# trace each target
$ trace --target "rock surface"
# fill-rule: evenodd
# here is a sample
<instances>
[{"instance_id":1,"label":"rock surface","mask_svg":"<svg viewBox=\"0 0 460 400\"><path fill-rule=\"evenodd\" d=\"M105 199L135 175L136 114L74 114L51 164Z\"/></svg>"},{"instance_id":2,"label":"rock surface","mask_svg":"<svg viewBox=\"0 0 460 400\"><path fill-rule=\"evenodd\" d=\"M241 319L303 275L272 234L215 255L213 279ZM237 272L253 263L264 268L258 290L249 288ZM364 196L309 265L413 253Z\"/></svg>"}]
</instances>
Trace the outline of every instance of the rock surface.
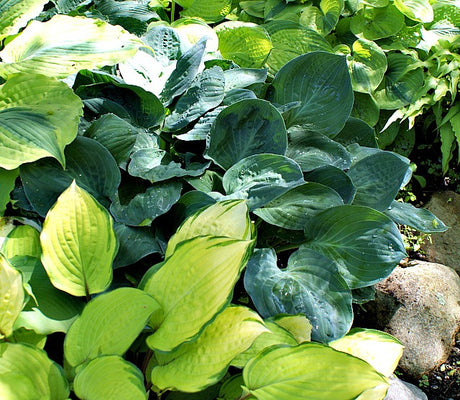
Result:
<instances>
[{"instance_id":1,"label":"rock surface","mask_svg":"<svg viewBox=\"0 0 460 400\"><path fill-rule=\"evenodd\" d=\"M460 274L460 247L459 243L460 233L460 194L450 191L446 191L434 194L426 206L429 210L446 224L449 228L446 232L442 233L433 234L431 238L432 243L427 242L422 248L426 255L428 261L434 262L449 266L455 270Z\"/></svg>"},{"instance_id":2,"label":"rock surface","mask_svg":"<svg viewBox=\"0 0 460 400\"><path fill-rule=\"evenodd\" d=\"M384 400L428 400L428 398L424 392L420 389L414 385L407 382L401 380L394 376L390 378L390 386L388 390L387 394Z\"/></svg>"},{"instance_id":3,"label":"rock surface","mask_svg":"<svg viewBox=\"0 0 460 400\"><path fill-rule=\"evenodd\" d=\"M397 267L388 278L376 285L376 299L363 307L367 310L364 317L367 321L367 325L383 330L399 339L405 347L399 366L411 377L418 378L439 366L448 358L455 340L455 336L460 328L460 278L453 269L442 265L420 261L416 261L406 268Z\"/></svg>"}]
</instances>

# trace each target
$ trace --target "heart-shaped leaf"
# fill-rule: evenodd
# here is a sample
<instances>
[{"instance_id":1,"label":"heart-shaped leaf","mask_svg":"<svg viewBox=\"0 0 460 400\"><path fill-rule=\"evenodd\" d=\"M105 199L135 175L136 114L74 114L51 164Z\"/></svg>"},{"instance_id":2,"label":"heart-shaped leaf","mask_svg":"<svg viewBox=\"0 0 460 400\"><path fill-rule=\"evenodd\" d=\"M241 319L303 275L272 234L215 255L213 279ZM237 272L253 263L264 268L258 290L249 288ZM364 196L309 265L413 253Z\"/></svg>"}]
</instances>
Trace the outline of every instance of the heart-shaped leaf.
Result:
<instances>
[{"instance_id":1,"label":"heart-shaped leaf","mask_svg":"<svg viewBox=\"0 0 460 400\"><path fill-rule=\"evenodd\" d=\"M368 40L376 40L392 36L401 30L404 25L404 15L393 5L391 4L383 7L365 7L360 10L351 18L350 29L353 34L357 36L362 36Z\"/></svg>"}]
</instances>

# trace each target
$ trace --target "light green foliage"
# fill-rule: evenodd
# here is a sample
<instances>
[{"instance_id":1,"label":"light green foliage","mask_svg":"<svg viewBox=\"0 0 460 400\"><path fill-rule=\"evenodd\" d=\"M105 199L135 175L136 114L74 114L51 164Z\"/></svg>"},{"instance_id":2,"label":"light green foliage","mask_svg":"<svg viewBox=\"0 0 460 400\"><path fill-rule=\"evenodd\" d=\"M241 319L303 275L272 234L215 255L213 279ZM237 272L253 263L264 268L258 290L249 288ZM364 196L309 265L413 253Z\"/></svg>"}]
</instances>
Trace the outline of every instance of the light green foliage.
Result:
<instances>
[{"instance_id":1,"label":"light green foliage","mask_svg":"<svg viewBox=\"0 0 460 400\"><path fill-rule=\"evenodd\" d=\"M10 0L2 2L0 6L0 13L1 17L0 28L0 40L3 40L7 36L16 34L20 29L26 25L29 20L35 17L40 13L47 1L45 0Z\"/></svg>"}]
</instances>

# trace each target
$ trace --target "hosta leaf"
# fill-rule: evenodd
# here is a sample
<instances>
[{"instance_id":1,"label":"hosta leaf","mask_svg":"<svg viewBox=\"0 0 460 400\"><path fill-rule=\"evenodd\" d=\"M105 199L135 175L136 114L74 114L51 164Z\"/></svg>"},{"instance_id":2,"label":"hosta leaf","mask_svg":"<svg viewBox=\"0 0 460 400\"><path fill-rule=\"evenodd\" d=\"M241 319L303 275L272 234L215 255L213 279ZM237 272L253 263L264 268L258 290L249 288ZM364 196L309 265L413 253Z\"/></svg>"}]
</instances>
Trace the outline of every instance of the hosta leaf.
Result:
<instances>
[{"instance_id":1,"label":"hosta leaf","mask_svg":"<svg viewBox=\"0 0 460 400\"><path fill-rule=\"evenodd\" d=\"M354 95L354 103L352 112L351 116L362 120L369 124L370 126L374 127L379 120L380 109L373 98L367 94L356 92ZM370 147L375 147L374 145Z\"/></svg>"},{"instance_id":2,"label":"hosta leaf","mask_svg":"<svg viewBox=\"0 0 460 400\"><path fill-rule=\"evenodd\" d=\"M292 189L268 203L264 207L254 210L254 213L268 223L288 229L299 230L303 230L305 225L309 218L324 210L334 206L343 205L343 201L339 194L334 190L324 185L312 182L309 182Z\"/></svg>"},{"instance_id":3,"label":"hosta leaf","mask_svg":"<svg viewBox=\"0 0 460 400\"><path fill-rule=\"evenodd\" d=\"M1 3L0 8L0 13L1 17L0 24L0 40L3 40L7 36L15 34L32 19L39 15L47 1L48 0L29 0L25 1L21 0L8 0Z\"/></svg>"},{"instance_id":4,"label":"hosta leaf","mask_svg":"<svg viewBox=\"0 0 460 400\"><path fill-rule=\"evenodd\" d=\"M42 262L54 286L75 296L86 296L104 291L112 281L112 262L116 254L118 246L112 220L107 211L88 193L76 185L74 180L71 185L60 195L56 203L48 213L46 217L40 238L42 247Z\"/></svg>"},{"instance_id":5,"label":"hosta leaf","mask_svg":"<svg viewBox=\"0 0 460 400\"><path fill-rule=\"evenodd\" d=\"M334 138L334 140L346 147L355 143L361 145L359 146L376 148L377 144L374 129L370 126L363 120L352 117L350 117L347 121L342 131L337 134Z\"/></svg>"},{"instance_id":6,"label":"hosta leaf","mask_svg":"<svg viewBox=\"0 0 460 400\"><path fill-rule=\"evenodd\" d=\"M407 17L415 21L424 23L428 23L433 21L434 15L433 8L428 0L395 0L394 4L399 10L402 13Z\"/></svg>"},{"instance_id":7,"label":"hosta leaf","mask_svg":"<svg viewBox=\"0 0 460 400\"><path fill-rule=\"evenodd\" d=\"M353 204L371 207L380 211L385 211L390 205L394 199L404 181L409 164L396 155L390 152L380 151L354 163L349 169L348 174L357 190L353 202Z\"/></svg>"},{"instance_id":8,"label":"hosta leaf","mask_svg":"<svg viewBox=\"0 0 460 400\"><path fill-rule=\"evenodd\" d=\"M131 400L146 400L148 396L144 387L144 378L142 372L133 365L117 355L110 355L96 358L79 370L74 382L74 389L75 393L80 399L91 400L110 400L116 398Z\"/></svg>"},{"instance_id":9,"label":"hosta leaf","mask_svg":"<svg viewBox=\"0 0 460 400\"><path fill-rule=\"evenodd\" d=\"M260 334L268 331L259 315L251 310L240 306L227 308L217 316L215 320L205 328L199 338L194 342L184 344L175 351L165 354L157 354L158 365L153 368L151 377L152 383L160 389L171 389L186 392L197 392L219 381L224 375L234 357L248 348Z\"/></svg>"},{"instance_id":10,"label":"hosta leaf","mask_svg":"<svg viewBox=\"0 0 460 400\"><path fill-rule=\"evenodd\" d=\"M11 259L16 256L28 256L36 258L40 258L41 252L39 233L36 229L28 225L20 225L16 227L9 233L0 249L3 254L6 258Z\"/></svg>"},{"instance_id":11,"label":"hosta leaf","mask_svg":"<svg viewBox=\"0 0 460 400\"><path fill-rule=\"evenodd\" d=\"M224 110L225 106L222 105L211 110L206 113L194 124L192 129L181 134L175 136L178 140L189 141L204 140L208 138L213 124L220 112Z\"/></svg>"},{"instance_id":12,"label":"hosta leaf","mask_svg":"<svg viewBox=\"0 0 460 400\"><path fill-rule=\"evenodd\" d=\"M175 248L174 252L163 265L146 283L144 289L158 301L164 313L161 319L155 321L159 326L157 331L146 340L150 348L161 351L171 351L183 343L194 339L209 322L227 305L231 298L232 291L241 271L246 263L253 245L253 241L220 237L202 236L183 242Z\"/></svg>"},{"instance_id":13,"label":"hosta leaf","mask_svg":"<svg viewBox=\"0 0 460 400\"><path fill-rule=\"evenodd\" d=\"M257 154L245 158L235 164L224 174L223 181L223 186L227 194L232 198L247 199L249 209L253 210L262 206L284 193L290 189L304 183L302 171L299 166L292 160L284 156L275 154Z\"/></svg>"},{"instance_id":14,"label":"hosta leaf","mask_svg":"<svg viewBox=\"0 0 460 400\"><path fill-rule=\"evenodd\" d=\"M36 73L58 78L64 78L83 69L90 69L118 63L132 57L143 44L141 40L127 32L119 26L114 26L100 20L82 17L72 17L64 15L56 15L47 22L32 21L21 34L8 43L0 53L0 58L4 61L0 63L0 76L7 77L18 72Z\"/></svg>"},{"instance_id":15,"label":"hosta leaf","mask_svg":"<svg viewBox=\"0 0 460 400\"><path fill-rule=\"evenodd\" d=\"M153 298L143 291L135 288L119 288L96 297L87 304L82 313L71 327L65 338L64 347L65 358L70 365L74 367L102 355L123 355L127 350L145 326L152 313L159 312L159 305Z\"/></svg>"},{"instance_id":16,"label":"hosta leaf","mask_svg":"<svg viewBox=\"0 0 460 400\"><path fill-rule=\"evenodd\" d=\"M60 367L54 362L49 359L45 351L39 349L25 344L5 343L0 343L0 397L5 400L17 400L16 391L22 392L22 385L32 385L33 391L28 388L24 388L26 393L30 392L34 397L19 397L22 399L36 399L67 400L70 393L69 386ZM12 383L20 384L11 394Z\"/></svg>"},{"instance_id":17,"label":"hosta leaf","mask_svg":"<svg viewBox=\"0 0 460 400\"><path fill-rule=\"evenodd\" d=\"M353 43L352 54L348 59L348 64L350 72L353 89L355 91L366 93L371 93L378 87L384 76L387 66L387 62L385 54L381 48L374 42L363 39L358 39Z\"/></svg>"},{"instance_id":18,"label":"hosta leaf","mask_svg":"<svg viewBox=\"0 0 460 400\"><path fill-rule=\"evenodd\" d=\"M377 371L383 375L388 377L393 374L403 353L403 345L394 337L386 333L371 329L366 329L354 328L344 337L330 343L330 346L339 351L345 352L362 359L367 362Z\"/></svg>"},{"instance_id":19,"label":"hosta leaf","mask_svg":"<svg viewBox=\"0 0 460 400\"><path fill-rule=\"evenodd\" d=\"M190 5L187 6L184 11L181 12L181 16L197 17L203 20L208 23L213 23L218 22L224 19L226 15L230 13L232 5L232 0L193 0Z\"/></svg>"},{"instance_id":20,"label":"hosta leaf","mask_svg":"<svg viewBox=\"0 0 460 400\"><path fill-rule=\"evenodd\" d=\"M105 147L93 139L78 136L71 144L67 146L64 153L66 158L66 169L62 168L55 160L47 159L40 160L33 164L26 164L20 167L20 174L26 196L34 208L40 215L44 216L56 201L62 192L75 180L78 186L90 193L103 206L108 207L120 183L121 178L119 169L113 157Z\"/></svg>"},{"instance_id":21,"label":"hosta leaf","mask_svg":"<svg viewBox=\"0 0 460 400\"><path fill-rule=\"evenodd\" d=\"M255 99L249 99L240 101L225 108L217 117L211 129L208 148L206 155L224 169L228 169L238 161L248 156L255 154L265 153L284 154L287 146L287 134L282 116L274 106L265 100Z\"/></svg>"},{"instance_id":22,"label":"hosta leaf","mask_svg":"<svg viewBox=\"0 0 460 400\"><path fill-rule=\"evenodd\" d=\"M4 339L11 335L13 331L13 325L22 309L24 304L24 292L22 278L18 270L12 267L4 256L0 252L0 339Z\"/></svg>"},{"instance_id":23,"label":"hosta leaf","mask_svg":"<svg viewBox=\"0 0 460 400\"><path fill-rule=\"evenodd\" d=\"M251 23L236 21L231 21L220 24L215 28L219 41L219 48L220 52L224 58L232 60L242 68L259 68L263 66L273 46L269 36L265 29L261 26Z\"/></svg>"},{"instance_id":24,"label":"hosta leaf","mask_svg":"<svg viewBox=\"0 0 460 400\"><path fill-rule=\"evenodd\" d=\"M169 241L165 256L166 258L172 255L177 245L186 240L201 236L217 236L231 238L241 240L252 240L252 227L246 203L240 200L228 200L226 201L218 202L195 213L190 217L186 219Z\"/></svg>"},{"instance_id":25,"label":"hosta leaf","mask_svg":"<svg viewBox=\"0 0 460 400\"><path fill-rule=\"evenodd\" d=\"M291 400L304 399L319 400L323 399L336 400L354 399L368 389L381 385L388 386L386 379L368 364L362 360L317 343L304 343L295 347L273 346L265 350L255 358L248 363L243 372L245 391L260 400ZM381 400L383 396L374 399Z\"/></svg>"},{"instance_id":26,"label":"hosta leaf","mask_svg":"<svg viewBox=\"0 0 460 400\"><path fill-rule=\"evenodd\" d=\"M274 103L282 105L298 101L302 104L285 114L286 124L289 128L294 125L305 125L308 130L331 136L337 133L341 130L350 114L353 103L353 93L347 65L344 57L323 52L313 52L300 56L289 62L278 71L272 84L273 90L269 99Z\"/></svg>"},{"instance_id":27,"label":"hosta leaf","mask_svg":"<svg viewBox=\"0 0 460 400\"><path fill-rule=\"evenodd\" d=\"M300 343L307 341L311 341L311 336L312 326L309 320L305 316L300 314L296 315L281 314L268 319L272 321L277 325L285 329Z\"/></svg>"},{"instance_id":28,"label":"hosta leaf","mask_svg":"<svg viewBox=\"0 0 460 400\"><path fill-rule=\"evenodd\" d=\"M0 86L0 166L9 170L17 168L21 164L34 161L44 157L54 157L63 165L65 165L63 150L66 145L73 141L77 134L79 118L82 114L82 102L65 83L41 75L27 74L18 74L13 76Z\"/></svg>"},{"instance_id":29,"label":"hosta leaf","mask_svg":"<svg viewBox=\"0 0 460 400\"><path fill-rule=\"evenodd\" d=\"M241 88L245 88L251 85L258 83L264 83L267 77L267 69L243 68L234 68L224 71L225 85L225 91L227 92L233 89Z\"/></svg>"},{"instance_id":30,"label":"hosta leaf","mask_svg":"<svg viewBox=\"0 0 460 400\"><path fill-rule=\"evenodd\" d=\"M18 169L10 170L6 170L0 167L0 217L2 216L5 210L7 205L10 201L10 193L14 188L16 179L19 173Z\"/></svg>"},{"instance_id":31,"label":"hosta leaf","mask_svg":"<svg viewBox=\"0 0 460 400\"><path fill-rule=\"evenodd\" d=\"M370 208L352 205L345 205L326 210L309 220L305 228L305 234L307 241L304 246L323 254L332 260L339 266L339 271L351 289L372 285L385 278L406 255L401 236L395 224L383 214Z\"/></svg>"},{"instance_id":32,"label":"hosta leaf","mask_svg":"<svg viewBox=\"0 0 460 400\"><path fill-rule=\"evenodd\" d=\"M384 7L367 7L360 10L351 18L350 29L354 35L361 36L368 40L375 40L385 38L394 35L402 29L404 25L404 15L393 5L391 4Z\"/></svg>"},{"instance_id":33,"label":"hosta leaf","mask_svg":"<svg viewBox=\"0 0 460 400\"><path fill-rule=\"evenodd\" d=\"M388 209L383 212L397 224L407 225L421 232L430 233L444 232L449 228L426 208L417 208L408 203L402 203L397 201L393 201Z\"/></svg>"},{"instance_id":34,"label":"hosta leaf","mask_svg":"<svg viewBox=\"0 0 460 400\"><path fill-rule=\"evenodd\" d=\"M334 262L324 256L304 248L293 253L289 259L287 268L281 270L277 267L276 252L271 249L260 249L255 252L248 264L244 279L245 287L260 314L265 317L272 316L282 313L293 314L303 313L312 324L312 340L327 342L341 337L350 329L353 317L351 292L340 275Z\"/></svg>"}]
</instances>

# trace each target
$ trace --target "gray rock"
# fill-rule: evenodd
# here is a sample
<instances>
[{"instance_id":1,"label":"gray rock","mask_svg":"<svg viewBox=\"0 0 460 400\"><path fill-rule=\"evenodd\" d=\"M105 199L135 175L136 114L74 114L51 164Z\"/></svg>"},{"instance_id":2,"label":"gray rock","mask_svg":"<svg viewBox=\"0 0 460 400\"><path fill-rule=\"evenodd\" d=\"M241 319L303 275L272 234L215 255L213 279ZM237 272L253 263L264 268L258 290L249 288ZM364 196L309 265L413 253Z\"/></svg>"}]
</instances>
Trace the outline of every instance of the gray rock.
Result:
<instances>
[{"instance_id":1,"label":"gray rock","mask_svg":"<svg viewBox=\"0 0 460 400\"><path fill-rule=\"evenodd\" d=\"M422 250L426 253L427 260L449 266L454 269L460 274L460 248L459 244L460 232L460 195L454 192L448 191L434 194L426 206L429 210L446 224L450 228L445 232L431 235L431 243L427 242L422 246Z\"/></svg>"},{"instance_id":2,"label":"gray rock","mask_svg":"<svg viewBox=\"0 0 460 400\"><path fill-rule=\"evenodd\" d=\"M388 390L387 394L384 400L428 400L426 394L420 389L416 386L407 382L401 380L394 376L389 379L390 381L390 386Z\"/></svg>"},{"instance_id":3,"label":"gray rock","mask_svg":"<svg viewBox=\"0 0 460 400\"><path fill-rule=\"evenodd\" d=\"M376 285L376 300L365 304L366 317L372 316L375 320L370 322L374 327L385 331L399 339L405 347L399 366L411 377L418 378L434 369L445 361L448 357L455 341L455 336L460 328L460 278L453 269L439 264L416 261L406 268L397 267L388 278Z\"/></svg>"}]
</instances>

